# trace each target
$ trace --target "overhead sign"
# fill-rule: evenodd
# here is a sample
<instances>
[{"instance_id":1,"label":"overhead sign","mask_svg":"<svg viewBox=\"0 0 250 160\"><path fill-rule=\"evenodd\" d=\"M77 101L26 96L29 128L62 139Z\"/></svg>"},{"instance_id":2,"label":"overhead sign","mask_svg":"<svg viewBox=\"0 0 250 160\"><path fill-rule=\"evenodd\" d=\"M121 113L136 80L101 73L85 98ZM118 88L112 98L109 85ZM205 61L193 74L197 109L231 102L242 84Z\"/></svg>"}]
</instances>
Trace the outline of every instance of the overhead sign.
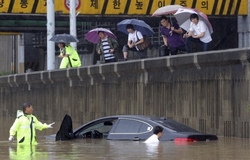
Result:
<instances>
[{"instance_id":1,"label":"overhead sign","mask_svg":"<svg viewBox=\"0 0 250 160\"><path fill-rule=\"evenodd\" d=\"M76 9L80 14L89 15L150 15L157 9L164 6L172 4L178 4L184 6L184 7L195 8L208 15L228 16L233 15L248 15L248 0L76 0ZM0 0L0 13L13 13L36 14L47 14L47 0ZM50 0L55 2L55 11L59 11L64 14L69 14L69 6L70 0L63 0L64 2L63 4L61 0Z\"/></svg>"}]
</instances>

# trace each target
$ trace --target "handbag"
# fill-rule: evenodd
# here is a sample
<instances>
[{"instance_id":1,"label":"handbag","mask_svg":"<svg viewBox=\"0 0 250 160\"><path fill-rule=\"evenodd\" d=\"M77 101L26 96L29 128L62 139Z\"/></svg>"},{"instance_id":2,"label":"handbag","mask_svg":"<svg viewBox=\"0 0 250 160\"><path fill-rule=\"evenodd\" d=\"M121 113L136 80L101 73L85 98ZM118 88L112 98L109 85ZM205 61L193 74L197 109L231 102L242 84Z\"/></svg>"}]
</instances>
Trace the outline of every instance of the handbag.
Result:
<instances>
[{"instance_id":1,"label":"handbag","mask_svg":"<svg viewBox=\"0 0 250 160\"><path fill-rule=\"evenodd\" d=\"M149 38L150 37L143 36L143 41L144 39L143 43L141 43L136 45L137 47L140 51L145 50L150 44L151 46L151 42ZM136 35L138 40L137 43L139 40L137 33L136 31Z\"/></svg>"}]
</instances>

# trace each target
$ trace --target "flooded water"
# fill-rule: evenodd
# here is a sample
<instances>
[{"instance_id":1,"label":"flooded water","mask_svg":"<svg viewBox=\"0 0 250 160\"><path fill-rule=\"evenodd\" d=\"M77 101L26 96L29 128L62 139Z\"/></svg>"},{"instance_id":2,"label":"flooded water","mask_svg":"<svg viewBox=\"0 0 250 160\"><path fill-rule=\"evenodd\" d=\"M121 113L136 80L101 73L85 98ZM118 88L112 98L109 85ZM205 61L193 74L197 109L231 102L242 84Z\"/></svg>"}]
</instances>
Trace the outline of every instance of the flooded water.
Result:
<instances>
[{"instance_id":1,"label":"flooded water","mask_svg":"<svg viewBox=\"0 0 250 160\"><path fill-rule=\"evenodd\" d=\"M142 160L149 160L153 159L158 160L164 159L175 160L247 160L250 156L250 141L245 139L233 138L227 138L219 137L219 141L204 142L184 143L162 142L158 145L148 145L142 142L130 141L111 141L103 139L82 139L70 141L56 141L44 139L40 137L38 146L17 146L15 142L0 141L0 159L16 159L20 160L25 159L43 160L48 159L48 160L61 159L71 159L78 160L82 159L97 160Z\"/></svg>"},{"instance_id":2,"label":"flooded water","mask_svg":"<svg viewBox=\"0 0 250 160\"><path fill-rule=\"evenodd\" d=\"M70 141L55 141L52 139L46 139L42 136L57 132L59 128L59 122L55 125L53 129L39 132L37 131L39 145L35 146L17 146L15 142L8 142L8 136L9 128L14 121L13 117L8 120L7 118L0 118L1 123L0 138L0 160L6 160L10 159L15 160L26 160L30 159L35 160L44 160L67 159L78 160L82 159L89 160L151 160L160 160L164 159L173 160L248 160L250 156L250 140L238 138L231 138L219 137L218 141L185 143L165 142L161 141L158 145L148 145L142 142L132 141L113 141L102 139L81 139Z\"/></svg>"}]
</instances>

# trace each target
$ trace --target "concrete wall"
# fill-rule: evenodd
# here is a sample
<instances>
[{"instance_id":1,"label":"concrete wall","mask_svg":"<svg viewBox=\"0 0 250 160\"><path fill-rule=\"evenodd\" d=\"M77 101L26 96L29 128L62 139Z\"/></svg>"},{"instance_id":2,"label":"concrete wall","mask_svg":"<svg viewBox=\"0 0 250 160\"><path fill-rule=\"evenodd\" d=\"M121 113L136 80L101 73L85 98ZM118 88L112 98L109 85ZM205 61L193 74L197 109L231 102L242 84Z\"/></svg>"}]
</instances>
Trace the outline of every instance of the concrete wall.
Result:
<instances>
[{"instance_id":1,"label":"concrete wall","mask_svg":"<svg viewBox=\"0 0 250 160\"><path fill-rule=\"evenodd\" d=\"M127 61L108 64L88 66L74 69L57 70L27 73L0 77L0 117L15 117L16 111L24 101L31 101L36 107L36 116L45 121L61 121L66 113L71 115L75 123L85 123L99 117L118 114L135 114L163 116L173 119L186 124L200 131L219 135L249 138L249 124L250 120L249 115L250 108L249 91L250 70L249 66L250 54L250 48L245 48L241 49L237 49L216 51L165 57L151 58Z\"/></svg>"}]
</instances>

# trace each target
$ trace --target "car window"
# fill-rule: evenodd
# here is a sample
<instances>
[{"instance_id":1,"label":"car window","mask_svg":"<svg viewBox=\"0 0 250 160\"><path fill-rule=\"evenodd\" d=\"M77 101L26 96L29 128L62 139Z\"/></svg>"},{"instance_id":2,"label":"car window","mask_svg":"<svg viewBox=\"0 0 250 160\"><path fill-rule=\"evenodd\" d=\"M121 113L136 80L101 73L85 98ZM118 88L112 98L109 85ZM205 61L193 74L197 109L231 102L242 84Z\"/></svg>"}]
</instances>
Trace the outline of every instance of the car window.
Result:
<instances>
[{"instance_id":1,"label":"car window","mask_svg":"<svg viewBox=\"0 0 250 160\"><path fill-rule=\"evenodd\" d=\"M114 122L114 120L109 120L111 121L104 121L98 122L91 124L83 129L76 134L81 135L82 135L89 132L96 131L100 132L101 133L108 133L112 127Z\"/></svg>"},{"instance_id":2,"label":"car window","mask_svg":"<svg viewBox=\"0 0 250 160\"><path fill-rule=\"evenodd\" d=\"M163 120L157 120L155 119L154 121L161 124L166 127L174 131L179 132L198 132L198 131L183 124L176 121L170 120L169 119Z\"/></svg>"},{"instance_id":3,"label":"car window","mask_svg":"<svg viewBox=\"0 0 250 160\"><path fill-rule=\"evenodd\" d=\"M144 122L136 120L130 119L120 119L117 124L116 129L115 127L114 133L143 133L148 132L152 130L152 126L151 126L148 124Z\"/></svg>"}]
</instances>

